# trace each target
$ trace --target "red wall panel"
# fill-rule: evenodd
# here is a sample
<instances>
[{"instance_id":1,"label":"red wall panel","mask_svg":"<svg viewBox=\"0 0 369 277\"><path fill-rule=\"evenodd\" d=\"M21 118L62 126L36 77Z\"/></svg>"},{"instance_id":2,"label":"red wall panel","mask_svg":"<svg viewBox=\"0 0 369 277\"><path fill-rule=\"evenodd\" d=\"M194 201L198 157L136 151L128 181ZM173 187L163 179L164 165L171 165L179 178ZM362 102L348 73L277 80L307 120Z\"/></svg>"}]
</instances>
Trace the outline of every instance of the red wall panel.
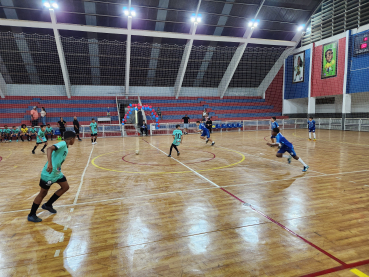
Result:
<instances>
[{"instance_id":1,"label":"red wall panel","mask_svg":"<svg viewBox=\"0 0 369 277\"><path fill-rule=\"evenodd\" d=\"M323 96L336 95L343 94L344 74L345 60L345 56L346 38L340 38L338 44L338 48L337 71L337 76L325 79L321 79L322 61L322 55L323 45L314 48L312 69L312 73L311 96L314 97Z\"/></svg>"}]
</instances>

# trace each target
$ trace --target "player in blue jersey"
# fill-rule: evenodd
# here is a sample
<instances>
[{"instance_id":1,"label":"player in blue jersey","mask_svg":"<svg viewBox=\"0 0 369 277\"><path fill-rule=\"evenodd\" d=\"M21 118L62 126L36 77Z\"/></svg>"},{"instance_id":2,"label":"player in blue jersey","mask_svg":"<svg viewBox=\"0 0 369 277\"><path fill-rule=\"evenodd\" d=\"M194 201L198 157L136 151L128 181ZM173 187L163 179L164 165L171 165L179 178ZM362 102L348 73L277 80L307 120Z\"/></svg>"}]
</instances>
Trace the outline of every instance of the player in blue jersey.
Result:
<instances>
[{"instance_id":1,"label":"player in blue jersey","mask_svg":"<svg viewBox=\"0 0 369 277\"><path fill-rule=\"evenodd\" d=\"M210 139L210 134L209 129L207 129L204 123L200 123L200 121L197 121L196 123L199 128L198 133L202 133L200 137L202 139L206 141L207 144ZM212 147L215 143L213 140L211 145Z\"/></svg>"},{"instance_id":2,"label":"player in blue jersey","mask_svg":"<svg viewBox=\"0 0 369 277\"><path fill-rule=\"evenodd\" d=\"M42 205L42 209L48 210L50 212L54 214L58 212L52 206L55 201L69 189L69 185L66 178L61 171L61 167L65 160L68 153L68 147L74 144L76 135L73 131L65 131L64 134L64 140L52 146L47 149L47 157L48 161L45 165L41 173L41 178L39 184L41 188L39 193L36 197L33 203L30 214L28 216L28 221L36 222L40 222L43 220L41 218L37 217L36 212L43 199L44 199L53 183L57 183L60 185L60 189L55 192L47 202Z\"/></svg>"},{"instance_id":3,"label":"player in blue jersey","mask_svg":"<svg viewBox=\"0 0 369 277\"><path fill-rule=\"evenodd\" d=\"M271 120L271 130L275 129L273 128L278 128L279 130L279 126L277 122L276 121L276 117L272 117ZM274 137L272 133L271 138L271 142L274 143L275 143L275 135Z\"/></svg>"},{"instance_id":4,"label":"player in blue jersey","mask_svg":"<svg viewBox=\"0 0 369 277\"><path fill-rule=\"evenodd\" d=\"M273 134L276 138L276 143L267 143L267 145L272 146L280 146L280 148L276 155L279 158L283 158L281 157L287 158L288 163L291 163L291 159L292 157L296 160L297 160L304 166L302 171L305 172L308 170L309 166L305 164L303 160L297 156L292 143L290 142L280 133L278 128L274 128L272 131L272 136ZM286 155L283 153L287 152L291 155Z\"/></svg>"},{"instance_id":5,"label":"player in blue jersey","mask_svg":"<svg viewBox=\"0 0 369 277\"><path fill-rule=\"evenodd\" d=\"M309 132L309 140L311 140L311 133L313 133L314 139L314 141L316 141L315 126L315 120L313 120L313 117L309 117L309 120L307 121Z\"/></svg>"}]
</instances>

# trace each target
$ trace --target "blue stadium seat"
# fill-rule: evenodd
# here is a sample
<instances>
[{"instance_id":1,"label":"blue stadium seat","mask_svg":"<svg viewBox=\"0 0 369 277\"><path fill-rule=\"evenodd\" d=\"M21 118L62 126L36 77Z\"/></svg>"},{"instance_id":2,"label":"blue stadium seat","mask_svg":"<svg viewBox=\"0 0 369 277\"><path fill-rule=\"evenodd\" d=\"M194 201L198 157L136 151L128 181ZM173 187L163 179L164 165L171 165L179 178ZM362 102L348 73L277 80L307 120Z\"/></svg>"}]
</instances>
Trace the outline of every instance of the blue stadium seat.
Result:
<instances>
[{"instance_id":1,"label":"blue stadium seat","mask_svg":"<svg viewBox=\"0 0 369 277\"><path fill-rule=\"evenodd\" d=\"M223 128L227 128L227 126L224 122L221 126Z\"/></svg>"}]
</instances>

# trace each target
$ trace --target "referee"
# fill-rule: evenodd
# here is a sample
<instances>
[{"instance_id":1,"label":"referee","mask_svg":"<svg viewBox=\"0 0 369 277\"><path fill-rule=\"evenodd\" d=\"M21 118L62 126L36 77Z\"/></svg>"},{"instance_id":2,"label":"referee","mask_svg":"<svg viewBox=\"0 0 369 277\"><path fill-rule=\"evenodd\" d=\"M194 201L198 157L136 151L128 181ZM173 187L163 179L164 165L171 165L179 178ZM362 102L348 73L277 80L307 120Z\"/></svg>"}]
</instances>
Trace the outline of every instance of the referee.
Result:
<instances>
[{"instance_id":1,"label":"referee","mask_svg":"<svg viewBox=\"0 0 369 277\"><path fill-rule=\"evenodd\" d=\"M79 132L80 126L76 116L74 116L73 124L74 128L74 130L79 141L82 141L79 136Z\"/></svg>"}]
</instances>

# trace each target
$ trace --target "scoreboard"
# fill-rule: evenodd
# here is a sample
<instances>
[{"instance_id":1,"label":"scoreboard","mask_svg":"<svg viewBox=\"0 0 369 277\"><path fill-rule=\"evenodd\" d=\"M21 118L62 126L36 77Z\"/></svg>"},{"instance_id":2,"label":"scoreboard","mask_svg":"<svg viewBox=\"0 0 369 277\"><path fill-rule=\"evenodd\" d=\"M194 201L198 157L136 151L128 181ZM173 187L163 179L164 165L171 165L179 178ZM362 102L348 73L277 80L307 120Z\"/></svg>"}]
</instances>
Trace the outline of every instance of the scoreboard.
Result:
<instances>
[{"instance_id":1,"label":"scoreboard","mask_svg":"<svg viewBox=\"0 0 369 277\"><path fill-rule=\"evenodd\" d=\"M355 36L354 45L354 54L355 56L360 54L367 53L369 52L369 32L366 32L366 33Z\"/></svg>"}]
</instances>

